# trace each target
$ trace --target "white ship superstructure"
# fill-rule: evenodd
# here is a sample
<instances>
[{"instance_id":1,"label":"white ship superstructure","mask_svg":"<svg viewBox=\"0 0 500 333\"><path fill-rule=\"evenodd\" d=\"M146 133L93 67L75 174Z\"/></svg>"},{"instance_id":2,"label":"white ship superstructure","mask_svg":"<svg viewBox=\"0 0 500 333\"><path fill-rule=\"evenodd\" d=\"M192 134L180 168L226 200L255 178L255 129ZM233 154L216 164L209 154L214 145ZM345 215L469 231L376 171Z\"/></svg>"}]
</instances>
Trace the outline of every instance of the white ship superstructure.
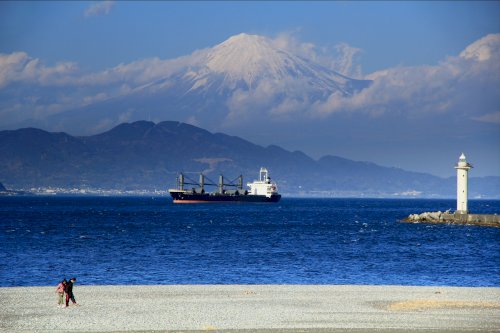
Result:
<instances>
[{"instance_id":1,"label":"white ship superstructure","mask_svg":"<svg viewBox=\"0 0 500 333\"><path fill-rule=\"evenodd\" d=\"M276 184L272 182L267 169L262 167L261 168L259 174L259 179L246 184L249 188L249 195L264 195L270 198L274 193L274 195L278 193Z\"/></svg>"}]
</instances>

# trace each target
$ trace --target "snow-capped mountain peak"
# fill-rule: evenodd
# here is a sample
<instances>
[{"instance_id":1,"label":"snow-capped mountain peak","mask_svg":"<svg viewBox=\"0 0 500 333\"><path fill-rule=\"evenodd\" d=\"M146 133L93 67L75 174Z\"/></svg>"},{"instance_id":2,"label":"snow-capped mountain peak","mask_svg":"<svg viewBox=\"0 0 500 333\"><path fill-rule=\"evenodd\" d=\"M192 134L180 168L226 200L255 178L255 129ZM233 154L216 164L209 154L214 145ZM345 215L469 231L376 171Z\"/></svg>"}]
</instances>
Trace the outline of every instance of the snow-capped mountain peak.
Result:
<instances>
[{"instance_id":1,"label":"snow-capped mountain peak","mask_svg":"<svg viewBox=\"0 0 500 333\"><path fill-rule=\"evenodd\" d=\"M292 56L286 52L273 46L271 42L268 38L256 35L242 34L231 37L222 43L214 47L208 55L207 60L207 67L214 72L224 74L227 79L231 81L244 80L250 87L257 77L264 75L276 78L284 77L285 73L286 64L291 62Z\"/></svg>"},{"instance_id":2,"label":"snow-capped mountain peak","mask_svg":"<svg viewBox=\"0 0 500 333\"><path fill-rule=\"evenodd\" d=\"M303 82L302 86L307 90L321 91L320 95L326 95L336 91L348 94L352 94L351 79L313 62L299 57L286 50L277 47L273 40L262 36L242 33L234 36L206 51L205 57L197 58L196 66L190 66L184 78L191 82L191 92L200 89L204 90L211 88L219 92L242 88L252 90L262 81L266 81L266 83L279 84L282 90L288 90L290 85L297 86L297 82Z\"/></svg>"}]
</instances>

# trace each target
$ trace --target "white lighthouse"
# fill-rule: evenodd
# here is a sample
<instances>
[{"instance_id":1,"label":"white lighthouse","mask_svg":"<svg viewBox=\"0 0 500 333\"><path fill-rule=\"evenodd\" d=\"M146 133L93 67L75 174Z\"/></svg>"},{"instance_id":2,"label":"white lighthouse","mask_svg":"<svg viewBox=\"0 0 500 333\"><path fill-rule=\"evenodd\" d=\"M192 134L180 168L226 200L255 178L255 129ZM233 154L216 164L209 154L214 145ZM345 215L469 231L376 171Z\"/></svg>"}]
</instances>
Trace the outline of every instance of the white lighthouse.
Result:
<instances>
[{"instance_id":1,"label":"white lighthouse","mask_svg":"<svg viewBox=\"0 0 500 333\"><path fill-rule=\"evenodd\" d=\"M468 171L473 167L471 164L467 163L465 155L464 156L463 152L459 158L459 162L455 167L457 170L457 213L464 214L468 214L468 202L467 204L468 196Z\"/></svg>"}]
</instances>

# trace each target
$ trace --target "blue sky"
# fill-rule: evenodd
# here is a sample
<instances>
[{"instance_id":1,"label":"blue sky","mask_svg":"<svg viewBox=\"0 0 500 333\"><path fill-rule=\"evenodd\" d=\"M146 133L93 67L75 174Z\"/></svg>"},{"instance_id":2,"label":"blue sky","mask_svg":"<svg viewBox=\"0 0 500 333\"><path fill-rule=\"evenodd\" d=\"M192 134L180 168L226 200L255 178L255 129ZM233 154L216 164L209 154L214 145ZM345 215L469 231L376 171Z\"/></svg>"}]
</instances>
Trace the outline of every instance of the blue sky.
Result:
<instances>
[{"instance_id":1,"label":"blue sky","mask_svg":"<svg viewBox=\"0 0 500 333\"><path fill-rule=\"evenodd\" d=\"M277 144L291 150L301 150L315 158L329 154L445 176L454 175L453 165L463 149L477 167L474 171L476 176L500 175L500 74L499 70L500 20L500 2L462 1L386 1L352 1L348 2L322 1L186 1L131 1L77 2L55 1L14 2L2 1L0 5L0 129L15 128L23 121L62 113L72 106L84 105L110 97L116 92L158 78L144 73L164 65L164 61L191 54L197 50L212 47L242 32L278 39L283 36L297 50L313 50L318 59L328 61L339 55L333 53L340 44L352 54L346 58L350 66L343 75L374 80L374 86L352 99L336 98L333 94L317 108L323 112L320 118L294 124L281 122L274 126L277 131L252 136L237 128L206 128L236 135L260 144ZM115 81L106 86L108 78Z\"/></svg>"},{"instance_id":2,"label":"blue sky","mask_svg":"<svg viewBox=\"0 0 500 333\"><path fill-rule=\"evenodd\" d=\"M344 42L363 50L361 60L364 73L398 65L433 64L447 56L457 54L467 45L489 33L500 31L500 2L461 1L427 2L392 1L384 2L327 2L283 1L271 2L191 1L149 2L129 1L113 3L108 13L85 16L85 12L94 2L16 2L10 2L0 2L0 29L1 53L23 51L50 64L62 61L73 61L84 67L92 70L105 68L147 57L173 58L191 53L197 49L213 46L236 34L243 32L272 36L285 32L294 32L303 40L321 46L329 46Z\"/></svg>"}]
</instances>

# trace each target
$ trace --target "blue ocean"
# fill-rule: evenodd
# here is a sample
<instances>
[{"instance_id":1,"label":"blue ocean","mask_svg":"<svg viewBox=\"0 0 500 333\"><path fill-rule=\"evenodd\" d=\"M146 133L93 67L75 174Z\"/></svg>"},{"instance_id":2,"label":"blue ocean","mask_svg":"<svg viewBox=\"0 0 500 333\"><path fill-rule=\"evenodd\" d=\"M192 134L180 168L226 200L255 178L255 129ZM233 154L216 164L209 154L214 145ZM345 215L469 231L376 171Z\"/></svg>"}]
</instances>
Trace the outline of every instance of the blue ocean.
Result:
<instances>
[{"instance_id":1,"label":"blue ocean","mask_svg":"<svg viewBox=\"0 0 500 333\"><path fill-rule=\"evenodd\" d=\"M17 196L0 198L0 286L37 286L54 285L63 278L77 277L79 285L166 284L338 284L482 286L500 286L500 228L472 226L412 224L398 222L411 213L452 209L456 206L454 200L310 199L283 198L278 204L201 204L189 205L173 204L168 197ZM500 201L477 200L469 203L472 213L500 213Z\"/></svg>"}]
</instances>

